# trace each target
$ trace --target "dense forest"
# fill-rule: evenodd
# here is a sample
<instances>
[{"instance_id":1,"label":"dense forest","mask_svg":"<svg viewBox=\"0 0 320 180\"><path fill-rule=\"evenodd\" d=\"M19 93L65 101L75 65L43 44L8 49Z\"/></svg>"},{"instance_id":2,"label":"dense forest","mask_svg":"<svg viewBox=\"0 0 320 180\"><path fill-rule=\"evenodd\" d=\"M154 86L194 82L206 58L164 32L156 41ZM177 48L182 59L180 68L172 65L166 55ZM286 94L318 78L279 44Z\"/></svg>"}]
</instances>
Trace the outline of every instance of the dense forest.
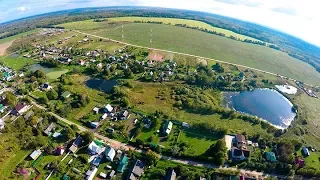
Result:
<instances>
[{"instance_id":1,"label":"dense forest","mask_svg":"<svg viewBox=\"0 0 320 180\"><path fill-rule=\"evenodd\" d=\"M259 25L239 20L218 15L193 11L160 8L132 7L105 7L103 8L90 8L78 9L56 12L35 16L0 24L0 39L11 36L37 28L50 27L54 25L68 22L92 19L105 18L123 16L133 16L156 17L181 18L201 21L216 27L227 29L237 33L249 36L268 43L275 44L269 47L286 52L289 55L293 57L306 62L313 66L320 73L320 48L297 38Z\"/></svg>"}]
</instances>

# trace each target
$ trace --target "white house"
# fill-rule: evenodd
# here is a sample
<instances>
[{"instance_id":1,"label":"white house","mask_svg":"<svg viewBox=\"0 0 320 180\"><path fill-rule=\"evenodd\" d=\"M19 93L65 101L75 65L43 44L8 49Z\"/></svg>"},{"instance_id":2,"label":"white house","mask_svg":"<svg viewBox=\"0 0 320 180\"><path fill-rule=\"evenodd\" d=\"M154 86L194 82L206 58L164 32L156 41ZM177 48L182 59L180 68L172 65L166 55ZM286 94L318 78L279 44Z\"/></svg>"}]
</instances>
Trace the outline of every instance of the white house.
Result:
<instances>
[{"instance_id":1,"label":"white house","mask_svg":"<svg viewBox=\"0 0 320 180\"><path fill-rule=\"evenodd\" d=\"M106 113L104 113L101 118L103 120L107 118L108 114Z\"/></svg>"},{"instance_id":2,"label":"white house","mask_svg":"<svg viewBox=\"0 0 320 180\"><path fill-rule=\"evenodd\" d=\"M88 147L89 152L92 154L100 154L103 150L103 148L99 146L93 141L92 141Z\"/></svg>"},{"instance_id":3,"label":"white house","mask_svg":"<svg viewBox=\"0 0 320 180\"><path fill-rule=\"evenodd\" d=\"M37 150L33 151L30 155L30 157L34 160L36 160L42 153L42 151L40 150Z\"/></svg>"},{"instance_id":4,"label":"white house","mask_svg":"<svg viewBox=\"0 0 320 180\"><path fill-rule=\"evenodd\" d=\"M111 113L113 109L113 107L109 104L108 104L104 107L104 111L108 113Z\"/></svg>"},{"instance_id":5,"label":"white house","mask_svg":"<svg viewBox=\"0 0 320 180\"><path fill-rule=\"evenodd\" d=\"M88 170L86 173L86 178L84 179L89 180L93 180L93 178L94 178L96 173L97 173L98 170L95 166L92 170Z\"/></svg>"},{"instance_id":6,"label":"white house","mask_svg":"<svg viewBox=\"0 0 320 180\"><path fill-rule=\"evenodd\" d=\"M105 155L107 160L112 161L113 161L114 158L116 154L116 152L111 146L107 146L105 150Z\"/></svg>"}]
</instances>

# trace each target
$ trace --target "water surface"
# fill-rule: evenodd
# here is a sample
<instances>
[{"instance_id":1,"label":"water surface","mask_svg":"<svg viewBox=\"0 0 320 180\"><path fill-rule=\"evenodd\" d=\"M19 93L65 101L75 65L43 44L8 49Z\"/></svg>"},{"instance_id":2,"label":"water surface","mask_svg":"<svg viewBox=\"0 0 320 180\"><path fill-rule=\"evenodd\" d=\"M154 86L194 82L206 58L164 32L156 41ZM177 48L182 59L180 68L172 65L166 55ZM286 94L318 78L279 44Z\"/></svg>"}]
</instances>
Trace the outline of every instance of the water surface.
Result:
<instances>
[{"instance_id":1,"label":"water surface","mask_svg":"<svg viewBox=\"0 0 320 180\"><path fill-rule=\"evenodd\" d=\"M296 114L292 110L292 103L288 99L278 92L274 90L268 89L256 89L252 91L245 91L240 93L234 92L228 92L224 93L225 97L225 104L228 108L232 108L237 111L253 115L266 120L274 125L282 128L286 128L290 125Z\"/></svg>"}]
</instances>

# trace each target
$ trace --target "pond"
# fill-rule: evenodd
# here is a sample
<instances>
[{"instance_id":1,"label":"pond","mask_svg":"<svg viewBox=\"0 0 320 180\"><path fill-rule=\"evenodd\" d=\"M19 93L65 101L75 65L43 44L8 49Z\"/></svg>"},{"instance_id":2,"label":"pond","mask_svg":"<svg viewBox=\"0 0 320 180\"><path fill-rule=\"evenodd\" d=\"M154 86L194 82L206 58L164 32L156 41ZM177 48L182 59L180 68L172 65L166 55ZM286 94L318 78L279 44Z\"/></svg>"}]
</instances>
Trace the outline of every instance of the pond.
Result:
<instances>
[{"instance_id":1,"label":"pond","mask_svg":"<svg viewBox=\"0 0 320 180\"><path fill-rule=\"evenodd\" d=\"M91 88L96 89L102 91L106 93L109 93L116 84L117 86L118 82L115 80L110 80L94 79L88 79L90 80L86 81L86 85Z\"/></svg>"},{"instance_id":2,"label":"pond","mask_svg":"<svg viewBox=\"0 0 320 180\"><path fill-rule=\"evenodd\" d=\"M68 72L68 69L60 68L50 68L43 66L39 64L32 64L34 65L27 66L27 68L28 70L33 72L38 70L42 70L46 75L49 79L55 79L59 78L62 74L64 74Z\"/></svg>"},{"instance_id":3,"label":"pond","mask_svg":"<svg viewBox=\"0 0 320 180\"><path fill-rule=\"evenodd\" d=\"M278 127L282 128L286 128L290 125L294 118L296 114L292 110L293 105L288 99L278 92L274 90L268 89L256 89L252 91L245 91L240 93L238 92L225 92L224 95L225 99L224 100L224 105L229 108L234 109L239 112L250 114L266 120L272 124Z\"/></svg>"}]
</instances>

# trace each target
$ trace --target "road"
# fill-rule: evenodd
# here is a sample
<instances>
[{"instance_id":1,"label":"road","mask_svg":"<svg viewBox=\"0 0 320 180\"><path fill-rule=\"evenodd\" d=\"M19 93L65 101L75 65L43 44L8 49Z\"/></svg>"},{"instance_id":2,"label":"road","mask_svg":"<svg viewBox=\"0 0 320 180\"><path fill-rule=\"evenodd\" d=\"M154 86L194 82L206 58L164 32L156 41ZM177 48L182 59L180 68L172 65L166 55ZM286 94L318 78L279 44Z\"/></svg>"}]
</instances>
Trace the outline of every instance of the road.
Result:
<instances>
[{"instance_id":1,"label":"road","mask_svg":"<svg viewBox=\"0 0 320 180\"><path fill-rule=\"evenodd\" d=\"M210 60L225 64L232 65L245 68L248 69L264 73L275 76L278 76L282 78L288 79L292 81L299 81L285 76L270 72L259 69L246 66L238 64L228 62L205 57L198 56L185 53L176 52L172 51L154 48L151 48L137 45L131 44L108 38L91 34L83 32L77 30L73 30L74 32L89 36L95 37L118 43L128 46L136 47L138 48L149 49L162 52L177 54L192 57L206 60ZM313 87L319 87L310 84L304 83L306 85Z\"/></svg>"},{"instance_id":2,"label":"road","mask_svg":"<svg viewBox=\"0 0 320 180\"><path fill-rule=\"evenodd\" d=\"M210 164L196 161L183 159L172 157L164 156L160 155L160 158L165 160L169 160L177 163L201 167L212 168L222 169L235 170L239 170L242 175L245 175L251 177L257 177L257 178L265 177L269 174L260 173L262 172L251 171L243 169L239 169L227 167L220 167L213 164ZM100 139L109 144L116 149L126 150L126 151L130 150L130 149L140 153L143 153L143 151L127 144L109 138L97 133L94 133L94 136L99 139ZM73 122L66 119L52 112L47 112L50 114L55 117L59 120L69 125L76 125L81 132L87 131L91 131L91 130ZM37 107L44 110L48 110L46 108L40 105L33 101L31 103ZM278 176L280 175L275 175Z\"/></svg>"}]
</instances>

